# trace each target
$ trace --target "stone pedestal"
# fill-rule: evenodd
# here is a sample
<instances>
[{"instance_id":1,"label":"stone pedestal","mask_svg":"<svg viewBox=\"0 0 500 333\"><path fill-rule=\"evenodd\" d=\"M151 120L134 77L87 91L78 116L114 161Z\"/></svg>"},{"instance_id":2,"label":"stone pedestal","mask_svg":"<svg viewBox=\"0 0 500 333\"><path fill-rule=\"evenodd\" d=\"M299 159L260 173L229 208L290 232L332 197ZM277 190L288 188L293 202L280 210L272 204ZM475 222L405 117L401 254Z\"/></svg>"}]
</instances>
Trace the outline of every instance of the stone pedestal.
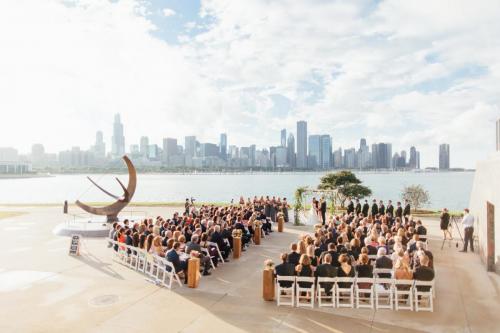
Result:
<instances>
[{"instance_id":1,"label":"stone pedestal","mask_svg":"<svg viewBox=\"0 0 500 333\"><path fill-rule=\"evenodd\" d=\"M233 237L233 257L234 259L238 259L241 255L241 246L242 242L241 237Z\"/></svg>"},{"instance_id":2,"label":"stone pedestal","mask_svg":"<svg viewBox=\"0 0 500 333\"><path fill-rule=\"evenodd\" d=\"M284 228L284 219L285 218L281 217L279 218L278 219L278 232L283 232Z\"/></svg>"},{"instance_id":3,"label":"stone pedestal","mask_svg":"<svg viewBox=\"0 0 500 333\"><path fill-rule=\"evenodd\" d=\"M190 258L188 261L188 287L191 288L197 288L199 284L200 276L200 259L198 258Z\"/></svg>"},{"instance_id":4,"label":"stone pedestal","mask_svg":"<svg viewBox=\"0 0 500 333\"><path fill-rule=\"evenodd\" d=\"M272 269L265 269L263 272L263 299L266 301L272 301L274 300L275 290L274 277L274 273Z\"/></svg>"},{"instance_id":5,"label":"stone pedestal","mask_svg":"<svg viewBox=\"0 0 500 333\"><path fill-rule=\"evenodd\" d=\"M254 238L253 236L254 244L256 245L260 245L261 241L261 229L260 225L257 225L254 231Z\"/></svg>"}]
</instances>

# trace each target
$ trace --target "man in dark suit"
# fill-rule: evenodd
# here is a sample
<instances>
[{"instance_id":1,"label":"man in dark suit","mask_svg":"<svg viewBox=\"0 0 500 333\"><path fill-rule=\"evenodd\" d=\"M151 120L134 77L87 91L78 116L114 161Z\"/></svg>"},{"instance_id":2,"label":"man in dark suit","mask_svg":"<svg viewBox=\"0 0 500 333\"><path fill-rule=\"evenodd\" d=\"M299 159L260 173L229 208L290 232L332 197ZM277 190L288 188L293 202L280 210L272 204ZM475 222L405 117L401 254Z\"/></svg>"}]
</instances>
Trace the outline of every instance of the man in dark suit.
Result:
<instances>
[{"instance_id":1,"label":"man in dark suit","mask_svg":"<svg viewBox=\"0 0 500 333\"><path fill-rule=\"evenodd\" d=\"M393 264L391 259L385 255L387 254L386 248L382 247L380 247L377 252L377 258L375 262L375 267L381 269L391 269L393 268ZM381 278L390 278L392 274L383 273L378 275Z\"/></svg>"},{"instance_id":2,"label":"man in dark suit","mask_svg":"<svg viewBox=\"0 0 500 333\"><path fill-rule=\"evenodd\" d=\"M295 274L295 265L292 265L294 264L288 262L288 256L286 253L282 253L281 256L282 263L280 264L275 266L275 275L278 276L294 276ZM280 286L283 287L288 288L292 286L293 282L289 281L282 281L284 282L280 282Z\"/></svg>"},{"instance_id":3,"label":"man in dark suit","mask_svg":"<svg viewBox=\"0 0 500 333\"><path fill-rule=\"evenodd\" d=\"M384 215L385 213L385 207L383 201L384 200L380 200L378 209L378 213L381 215Z\"/></svg>"},{"instance_id":4,"label":"man in dark suit","mask_svg":"<svg viewBox=\"0 0 500 333\"><path fill-rule=\"evenodd\" d=\"M333 278L337 276L337 267L332 266L332 257L328 252L323 258L323 263L318 266L315 272L315 276L318 277L328 277ZM324 288L327 295L331 295L331 290L333 286L333 283L326 282L322 282L320 287Z\"/></svg>"},{"instance_id":5,"label":"man in dark suit","mask_svg":"<svg viewBox=\"0 0 500 333\"><path fill-rule=\"evenodd\" d=\"M326 216L327 204L325 198L323 198L325 197L321 198L321 203L320 208L322 219L322 224L325 225L326 221Z\"/></svg>"},{"instance_id":6,"label":"man in dark suit","mask_svg":"<svg viewBox=\"0 0 500 333\"><path fill-rule=\"evenodd\" d=\"M199 236L197 235L193 235L191 239L191 241L186 244L186 248L185 250L186 254L190 254L192 252L190 251L195 251L199 253L199 255L200 261L203 267L204 268L203 273L204 276L211 275L209 271L211 266L210 261L211 260L209 256L205 255L202 251L202 249L199 243Z\"/></svg>"},{"instance_id":7,"label":"man in dark suit","mask_svg":"<svg viewBox=\"0 0 500 333\"><path fill-rule=\"evenodd\" d=\"M324 257L328 254L330 255L332 259L331 261L331 265L335 267L339 267L340 265L339 260L338 262L339 254L337 253L336 244L334 243L329 243L328 246L328 251L322 253L320 257L320 261L322 262L324 261Z\"/></svg>"},{"instance_id":8,"label":"man in dark suit","mask_svg":"<svg viewBox=\"0 0 500 333\"><path fill-rule=\"evenodd\" d=\"M289 253L287 259L288 263L293 264L294 266L298 265L300 257L300 255L301 254L297 253L297 245L296 243L292 243L290 247L291 251L291 253Z\"/></svg>"},{"instance_id":9,"label":"man in dark suit","mask_svg":"<svg viewBox=\"0 0 500 333\"><path fill-rule=\"evenodd\" d=\"M368 214L370 207L367 200L366 199L362 209L362 212L365 218L366 216L367 218Z\"/></svg>"},{"instance_id":10,"label":"man in dark suit","mask_svg":"<svg viewBox=\"0 0 500 333\"><path fill-rule=\"evenodd\" d=\"M401 206L401 202L397 202L396 215L397 218L398 216L401 220L403 215L403 210Z\"/></svg>"},{"instance_id":11,"label":"man in dark suit","mask_svg":"<svg viewBox=\"0 0 500 333\"><path fill-rule=\"evenodd\" d=\"M224 241L224 239L221 234L220 231L220 226L216 225L213 233L210 240L218 245L219 249L221 252L224 259L225 261L228 256L230 251L230 249Z\"/></svg>"},{"instance_id":12,"label":"man in dark suit","mask_svg":"<svg viewBox=\"0 0 500 333\"><path fill-rule=\"evenodd\" d=\"M386 209L386 213L392 215L390 216L394 216L394 206L392 205L392 201L390 200L389 199L388 204Z\"/></svg>"},{"instance_id":13,"label":"man in dark suit","mask_svg":"<svg viewBox=\"0 0 500 333\"><path fill-rule=\"evenodd\" d=\"M180 248L180 244L179 242L175 242L172 249L166 253L166 259L170 262L171 262L174 267L176 273L183 272L184 272L185 278L185 283L187 283L187 262L185 261L181 261L180 258L179 254Z\"/></svg>"},{"instance_id":14,"label":"man in dark suit","mask_svg":"<svg viewBox=\"0 0 500 333\"><path fill-rule=\"evenodd\" d=\"M429 258L425 255L421 255L419 258L420 262L420 266L416 269L413 275L414 279L414 280L421 281L431 281L434 279L435 275L434 271L432 268L428 267L429 265ZM425 286L421 286L423 287L417 287L418 291L429 291L431 287Z\"/></svg>"},{"instance_id":15,"label":"man in dark suit","mask_svg":"<svg viewBox=\"0 0 500 333\"><path fill-rule=\"evenodd\" d=\"M411 215L411 208L410 204L408 200L405 200L405 206L403 212L403 216L406 216Z\"/></svg>"},{"instance_id":16,"label":"man in dark suit","mask_svg":"<svg viewBox=\"0 0 500 333\"><path fill-rule=\"evenodd\" d=\"M354 204L350 197L348 198L347 213L350 214L354 212Z\"/></svg>"},{"instance_id":17,"label":"man in dark suit","mask_svg":"<svg viewBox=\"0 0 500 333\"><path fill-rule=\"evenodd\" d=\"M374 198L373 203L371 209L371 213L374 218L378 213L378 208L376 200Z\"/></svg>"},{"instance_id":18,"label":"man in dark suit","mask_svg":"<svg viewBox=\"0 0 500 333\"><path fill-rule=\"evenodd\" d=\"M357 200L356 198L356 204L355 209L356 215L359 215L360 214L362 209L361 205L358 198Z\"/></svg>"}]
</instances>

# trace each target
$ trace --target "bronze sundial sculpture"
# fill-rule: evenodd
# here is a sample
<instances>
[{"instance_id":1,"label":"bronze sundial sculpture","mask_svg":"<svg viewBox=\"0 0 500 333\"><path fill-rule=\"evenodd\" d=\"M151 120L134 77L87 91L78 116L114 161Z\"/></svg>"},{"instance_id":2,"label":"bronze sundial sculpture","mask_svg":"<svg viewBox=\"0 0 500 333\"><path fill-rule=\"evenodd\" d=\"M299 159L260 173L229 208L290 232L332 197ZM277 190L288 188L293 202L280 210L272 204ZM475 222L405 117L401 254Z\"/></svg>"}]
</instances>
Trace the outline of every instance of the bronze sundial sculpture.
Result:
<instances>
[{"instance_id":1,"label":"bronze sundial sculpture","mask_svg":"<svg viewBox=\"0 0 500 333\"><path fill-rule=\"evenodd\" d=\"M123 196L119 197L105 190L89 177L87 177L89 181L106 194L113 198L117 200L117 201L107 206L101 207L94 207L87 205L83 203L78 200L74 203L78 206L87 212L96 215L102 215L107 216L107 222L113 222L118 220L118 215L121 210L129 204L135 192L137 183L137 179L136 170L134 166L130 160L127 156L123 156L123 159L127 165L129 176L128 186L126 188L122 183L117 177L116 179L122 188L124 192Z\"/></svg>"}]
</instances>

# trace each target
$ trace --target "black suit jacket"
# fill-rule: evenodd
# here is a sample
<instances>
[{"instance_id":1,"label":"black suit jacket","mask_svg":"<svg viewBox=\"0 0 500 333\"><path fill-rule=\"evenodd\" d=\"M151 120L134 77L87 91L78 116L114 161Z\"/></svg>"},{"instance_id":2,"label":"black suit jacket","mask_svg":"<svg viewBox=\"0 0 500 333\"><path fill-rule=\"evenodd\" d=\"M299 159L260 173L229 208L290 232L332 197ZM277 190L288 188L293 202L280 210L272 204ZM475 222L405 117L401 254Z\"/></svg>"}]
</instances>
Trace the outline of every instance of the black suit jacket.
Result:
<instances>
[{"instance_id":1,"label":"black suit jacket","mask_svg":"<svg viewBox=\"0 0 500 333\"><path fill-rule=\"evenodd\" d=\"M385 269L391 269L393 268L393 264L391 259L390 258L386 256L382 256L382 257L376 259L375 266L376 268ZM383 273L378 275L381 278L390 278L391 276L391 274Z\"/></svg>"},{"instance_id":2,"label":"black suit jacket","mask_svg":"<svg viewBox=\"0 0 500 333\"><path fill-rule=\"evenodd\" d=\"M337 267L335 267L329 264L322 264L317 267L317 268L315 272L315 276L318 277L328 277L333 278L337 276ZM322 282L320 287L324 288L327 293L329 293L333 287L333 283L327 282Z\"/></svg>"},{"instance_id":3,"label":"black suit jacket","mask_svg":"<svg viewBox=\"0 0 500 333\"><path fill-rule=\"evenodd\" d=\"M411 213L411 209L410 204L407 204L404 209L403 214L403 216L410 215Z\"/></svg>"},{"instance_id":4,"label":"black suit jacket","mask_svg":"<svg viewBox=\"0 0 500 333\"><path fill-rule=\"evenodd\" d=\"M321 212L325 213L327 209L327 205L326 201L323 201L321 204L320 208Z\"/></svg>"},{"instance_id":5,"label":"black suit jacket","mask_svg":"<svg viewBox=\"0 0 500 333\"><path fill-rule=\"evenodd\" d=\"M355 207L355 211L357 215L360 213L361 213L361 204L359 203L357 203Z\"/></svg>"},{"instance_id":6,"label":"black suit jacket","mask_svg":"<svg viewBox=\"0 0 500 333\"><path fill-rule=\"evenodd\" d=\"M365 217L369 215L368 214L370 207L368 203L366 203L363 205L362 212Z\"/></svg>"},{"instance_id":7,"label":"black suit jacket","mask_svg":"<svg viewBox=\"0 0 500 333\"><path fill-rule=\"evenodd\" d=\"M354 212L354 203L352 202L351 201L347 207L347 213L351 213Z\"/></svg>"},{"instance_id":8,"label":"black suit jacket","mask_svg":"<svg viewBox=\"0 0 500 333\"><path fill-rule=\"evenodd\" d=\"M396 210L396 217L402 218L403 212L402 208L400 207L402 206L398 206Z\"/></svg>"},{"instance_id":9,"label":"black suit jacket","mask_svg":"<svg viewBox=\"0 0 500 333\"><path fill-rule=\"evenodd\" d=\"M414 280L425 281L431 281L434 279L435 275L434 270L429 267L423 266L419 266L415 271L413 276ZM422 286L424 287L417 287L418 292L419 291L429 291L431 287Z\"/></svg>"},{"instance_id":10,"label":"black suit jacket","mask_svg":"<svg viewBox=\"0 0 500 333\"><path fill-rule=\"evenodd\" d=\"M385 207L382 203L379 207L378 212L379 210L379 214L383 214L381 215L385 214Z\"/></svg>"},{"instance_id":11,"label":"black suit jacket","mask_svg":"<svg viewBox=\"0 0 500 333\"><path fill-rule=\"evenodd\" d=\"M391 214L393 217L394 213L394 206L392 205L388 205L386 211L386 212Z\"/></svg>"},{"instance_id":12,"label":"black suit jacket","mask_svg":"<svg viewBox=\"0 0 500 333\"><path fill-rule=\"evenodd\" d=\"M371 213L374 217L377 213L378 215L378 208L377 204L373 204L371 208Z\"/></svg>"},{"instance_id":13,"label":"black suit jacket","mask_svg":"<svg viewBox=\"0 0 500 333\"><path fill-rule=\"evenodd\" d=\"M275 274L281 276L294 276L295 274L295 265L292 264L287 262L288 263L283 263L275 266ZM292 286L293 282L283 281L285 282L280 282L280 286L283 287L287 287L287 288Z\"/></svg>"},{"instance_id":14,"label":"black suit jacket","mask_svg":"<svg viewBox=\"0 0 500 333\"><path fill-rule=\"evenodd\" d=\"M294 265L298 265L300 258L300 254L296 252L290 252L292 253L288 254L287 262Z\"/></svg>"}]
</instances>

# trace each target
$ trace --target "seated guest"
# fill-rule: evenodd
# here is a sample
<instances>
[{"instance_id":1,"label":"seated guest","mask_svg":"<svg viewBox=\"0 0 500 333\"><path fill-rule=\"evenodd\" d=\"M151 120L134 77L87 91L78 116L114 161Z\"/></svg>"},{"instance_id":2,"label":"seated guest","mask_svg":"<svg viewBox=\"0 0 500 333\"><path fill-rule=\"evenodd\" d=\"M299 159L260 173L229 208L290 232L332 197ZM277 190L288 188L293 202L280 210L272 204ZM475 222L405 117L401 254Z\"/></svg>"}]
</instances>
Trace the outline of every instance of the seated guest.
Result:
<instances>
[{"instance_id":1,"label":"seated guest","mask_svg":"<svg viewBox=\"0 0 500 333\"><path fill-rule=\"evenodd\" d=\"M300 258L299 263L295 268L298 277L299 276L307 277L311 277L313 276L313 272L309 257L305 254L302 254ZM299 286L303 288L309 288L314 283L310 282L298 282Z\"/></svg>"},{"instance_id":2,"label":"seated guest","mask_svg":"<svg viewBox=\"0 0 500 333\"><path fill-rule=\"evenodd\" d=\"M388 257L386 255L386 247L382 247L378 249L376 262L375 263L375 267L381 269L391 269L393 268L393 264L392 260ZM392 274L388 273L382 273L378 275L381 278L390 278Z\"/></svg>"},{"instance_id":3,"label":"seated guest","mask_svg":"<svg viewBox=\"0 0 500 333\"><path fill-rule=\"evenodd\" d=\"M314 253L314 245L309 245L306 250L306 254L309 258L311 263L311 266L315 267L318 266L317 259Z\"/></svg>"},{"instance_id":4,"label":"seated guest","mask_svg":"<svg viewBox=\"0 0 500 333\"><path fill-rule=\"evenodd\" d=\"M193 237L192 235L191 241L186 244L186 248L185 252L190 255L191 251L196 251L199 253L200 263L201 263L203 268L204 268L203 273L204 276L212 274L209 271L211 266L210 261L211 260L209 256L205 255L202 251L202 249L199 243L199 239L198 235L194 235ZM216 256L214 260L216 261Z\"/></svg>"},{"instance_id":5,"label":"seated guest","mask_svg":"<svg viewBox=\"0 0 500 333\"><path fill-rule=\"evenodd\" d=\"M418 267L415 271L413 275L414 280L421 281L431 281L434 279L435 275L434 271L432 268L428 267L429 263L429 258L424 254L422 255L421 255L419 259L420 263L420 267ZM429 291L430 287L426 286L417 287L418 292L419 291Z\"/></svg>"},{"instance_id":6,"label":"seated guest","mask_svg":"<svg viewBox=\"0 0 500 333\"><path fill-rule=\"evenodd\" d=\"M360 278L372 278L373 276L373 266L369 264L369 259L368 255L364 254L363 254L359 256L359 262L357 266L356 265L357 276Z\"/></svg>"},{"instance_id":7,"label":"seated guest","mask_svg":"<svg viewBox=\"0 0 500 333\"><path fill-rule=\"evenodd\" d=\"M337 276L340 278L341 277L351 277L349 278L355 277L355 272L353 268L349 263L349 259L347 255L345 254L341 254L338 260L340 264L340 266L337 272ZM338 283L339 287L342 288L349 288L351 285L351 283Z\"/></svg>"},{"instance_id":8,"label":"seated guest","mask_svg":"<svg viewBox=\"0 0 500 333\"><path fill-rule=\"evenodd\" d=\"M176 273L178 273L182 272L184 275L185 279L185 283L187 283L187 261L181 261L180 258L180 243L176 241L173 245L173 247L166 255L167 260L173 264Z\"/></svg>"},{"instance_id":9,"label":"seated guest","mask_svg":"<svg viewBox=\"0 0 500 333\"><path fill-rule=\"evenodd\" d=\"M329 243L328 246L328 251L322 253L321 258L320 256L320 261L323 261L323 257L327 254L330 254L332 258L332 266L337 267L339 267L340 264L338 259L339 257L339 256L336 250L336 245L333 243Z\"/></svg>"},{"instance_id":10,"label":"seated guest","mask_svg":"<svg viewBox=\"0 0 500 333\"><path fill-rule=\"evenodd\" d=\"M275 275L278 276L294 276L295 274L295 265L287 261L288 257L288 254L282 252L281 257L282 263L280 264L275 266ZM280 286L283 287L288 288L292 286L293 282L289 281L282 281L284 282L280 282Z\"/></svg>"},{"instance_id":11,"label":"seated guest","mask_svg":"<svg viewBox=\"0 0 500 333\"><path fill-rule=\"evenodd\" d=\"M297 245L296 243L292 243L290 247L291 251L288 255L287 259L288 263L290 263L294 265L294 266L298 265L300 258L300 254L297 253Z\"/></svg>"},{"instance_id":12,"label":"seated guest","mask_svg":"<svg viewBox=\"0 0 500 333\"><path fill-rule=\"evenodd\" d=\"M155 236L153 239L151 251L153 255L156 255L161 257L165 257L165 252L162 246L161 242L161 236Z\"/></svg>"},{"instance_id":13,"label":"seated guest","mask_svg":"<svg viewBox=\"0 0 500 333\"><path fill-rule=\"evenodd\" d=\"M337 276L337 268L333 266L332 265L332 257L331 255L327 253L323 258L323 263L318 266L315 272L315 276L318 277L326 277L333 278ZM323 282L320 284L322 288L324 288L327 295L331 295L331 290L333 286L333 283L325 282Z\"/></svg>"},{"instance_id":14,"label":"seated guest","mask_svg":"<svg viewBox=\"0 0 500 333\"><path fill-rule=\"evenodd\" d=\"M413 278L413 272L411 271L409 266L406 261L402 258L398 258L394 266L394 277L395 279L404 280L412 280Z\"/></svg>"},{"instance_id":15,"label":"seated guest","mask_svg":"<svg viewBox=\"0 0 500 333\"><path fill-rule=\"evenodd\" d=\"M230 248L225 242L223 237L221 233L221 229L220 225L216 225L214 228L214 232L211 236L211 242L217 243L218 247L221 252L224 259L225 260L226 260L230 252Z\"/></svg>"},{"instance_id":16,"label":"seated guest","mask_svg":"<svg viewBox=\"0 0 500 333\"><path fill-rule=\"evenodd\" d=\"M419 237L421 241L426 241L427 229L422 225L422 221L420 220L419 219L416 223L416 233L421 237Z\"/></svg>"}]
</instances>

